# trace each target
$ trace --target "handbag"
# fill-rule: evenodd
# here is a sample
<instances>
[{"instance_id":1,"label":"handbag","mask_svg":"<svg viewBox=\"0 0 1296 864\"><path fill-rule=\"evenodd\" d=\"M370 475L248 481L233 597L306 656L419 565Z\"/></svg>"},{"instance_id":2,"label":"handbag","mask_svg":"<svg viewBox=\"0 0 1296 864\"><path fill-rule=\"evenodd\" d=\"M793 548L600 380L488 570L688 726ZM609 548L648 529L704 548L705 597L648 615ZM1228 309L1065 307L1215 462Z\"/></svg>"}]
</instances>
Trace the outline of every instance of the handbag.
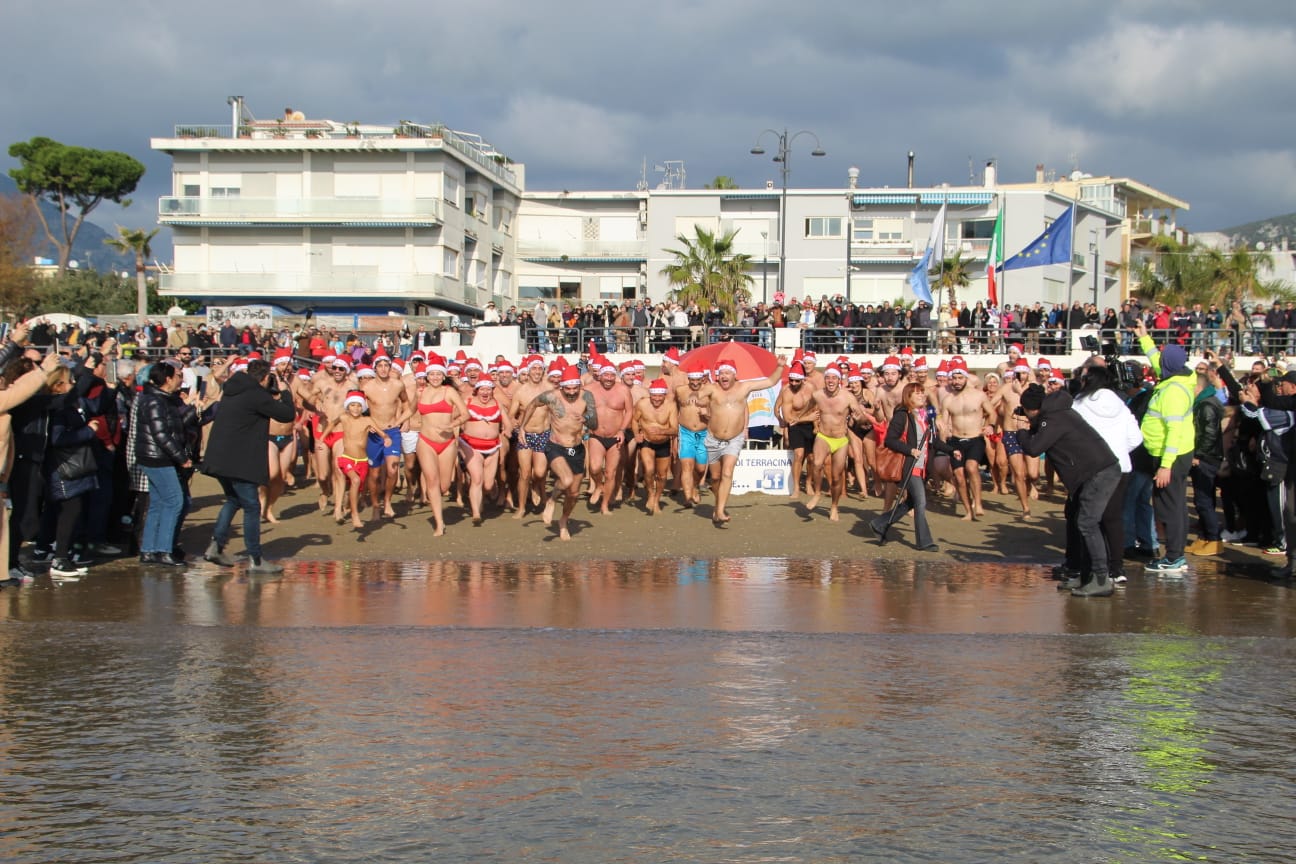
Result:
<instances>
[{"instance_id":1,"label":"handbag","mask_svg":"<svg viewBox=\"0 0 1296 864\"><path fill-rule=\"evenodd\" d=\"M55 471L59 479L66 482L76 481L97 472L97 466L91 448L87 446L65 448L55 448L51 454L55 462Z\"/></svg>"},{"instance_id":2,"label":"handbag","mask_svg":"<svg viewBox=\"0 0 1296 864\"><path fill-rule=\"evenodd\" d=\"M898 483L902 480L904 460L909 458L908 454L892 450L884 445L877 453L875 458L877 478L884 482ZM908 421L900 439L907 443Z\"/></svg>"}]
</instances>

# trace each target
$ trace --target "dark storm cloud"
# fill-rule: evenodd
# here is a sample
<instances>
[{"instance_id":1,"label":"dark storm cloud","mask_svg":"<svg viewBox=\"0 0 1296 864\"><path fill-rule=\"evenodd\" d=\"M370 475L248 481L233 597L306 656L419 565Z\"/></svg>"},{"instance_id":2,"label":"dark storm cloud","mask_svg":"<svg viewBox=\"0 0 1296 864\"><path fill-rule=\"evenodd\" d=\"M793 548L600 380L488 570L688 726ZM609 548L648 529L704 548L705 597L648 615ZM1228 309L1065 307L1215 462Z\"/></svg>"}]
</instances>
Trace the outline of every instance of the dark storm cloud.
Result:
<instances>
[{"instance_id":1,"label":"dark storm cloud","mask_svg":"<svg viewBox=\"0 0 1296 864\"><path fill-rule=\"evenodd\" d=\"M907 150L918 153L918 183L964 183L993 157L1005 181L1029 180L1038 161L1052 169L1134 177L1193 204L1183 222L1201 230L1296 210L1293 122L1285 92L1296 66L1296 43L1286 3L1104 2L1077 4L929 2L893 3L662 2L654 4L497 0L473 4L287 2L158 5L153 2L39 4L16 0L6 8L7 50L0 62L0 144L38 135L130 152L150 170L125 221L148 222L154 197L167 191L169 161L148 151L148 138L170 134L174 125L228 123L225 96L240 93L259 117L275 117L287 106L340 121L423 120L481 133L527 167L528 186L535 189L632 188L643 165L684 159L692 187L725 173L750 186L778 177L777 166L747 151L765 127L812 130L830 155L812 160L808 138L794 146L791 181L796 186L843 185L847 166L857 165L864 184L903 184Z\"/></svg>"}]
</instances>

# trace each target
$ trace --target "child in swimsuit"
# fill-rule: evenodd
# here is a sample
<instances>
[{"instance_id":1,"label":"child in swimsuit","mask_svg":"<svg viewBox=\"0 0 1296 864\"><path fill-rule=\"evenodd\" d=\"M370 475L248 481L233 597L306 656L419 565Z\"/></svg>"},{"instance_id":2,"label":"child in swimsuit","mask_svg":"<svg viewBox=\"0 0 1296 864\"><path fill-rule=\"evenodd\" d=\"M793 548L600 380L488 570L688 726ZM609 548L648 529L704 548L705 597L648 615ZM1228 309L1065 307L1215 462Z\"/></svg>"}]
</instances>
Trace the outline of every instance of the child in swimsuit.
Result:
<instances>
[{"instance_id":1,"label":"child in swimsuit","mask_svg":"<svg viewBox=\"0 0 1296 864\"><path fill-rule=\"evenodd\" d=\"M391 446L391 439L370 417L363 415L367 407L367 401L362 391L355 390L348 392L344 400L345 413L331 422L325 431L326 435L340 427L343 444L343 453L337 457L337 465L347 484L353 526L358 529L363 527L359 512L359 493L366 480L369 469L369 463L366 451L368 436L372 433L382 438L385 446ZM344 521L341 496L337 496L334 517L339 524Z\"/></svg>"}]
</instances>

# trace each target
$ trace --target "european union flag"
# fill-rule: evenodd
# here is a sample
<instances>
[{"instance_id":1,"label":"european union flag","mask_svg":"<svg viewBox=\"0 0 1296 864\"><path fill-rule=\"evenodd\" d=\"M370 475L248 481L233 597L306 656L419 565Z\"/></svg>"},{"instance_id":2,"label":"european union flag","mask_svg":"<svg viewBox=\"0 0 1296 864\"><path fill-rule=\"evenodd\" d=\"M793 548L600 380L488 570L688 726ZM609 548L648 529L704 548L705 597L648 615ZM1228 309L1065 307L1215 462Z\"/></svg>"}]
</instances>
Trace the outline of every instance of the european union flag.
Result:
<instances>
[{"instance_id":1,"label":"european union flag","mask_svg":"<svg viewBox=\"0 0 1296 864\"><path fill-rule=\"evenodd\" d=\"M1072 259L1072 238L1075 208L1073 204L1063 215L1058 218L1038 237L1017 254L1000 265L1002 270L1021 269L1060 263L1070 263Z\"/></svg>"}]
</instances>

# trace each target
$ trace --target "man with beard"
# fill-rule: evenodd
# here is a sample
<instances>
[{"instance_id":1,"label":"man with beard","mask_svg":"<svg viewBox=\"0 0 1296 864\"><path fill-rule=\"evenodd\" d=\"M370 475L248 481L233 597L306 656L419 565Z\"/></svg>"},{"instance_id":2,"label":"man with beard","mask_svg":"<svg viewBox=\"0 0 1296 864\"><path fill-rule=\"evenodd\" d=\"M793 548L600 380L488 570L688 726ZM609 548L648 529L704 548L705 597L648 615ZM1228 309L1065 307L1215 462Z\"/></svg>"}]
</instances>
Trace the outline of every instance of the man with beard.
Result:
<instances>
[{"instance_id":1,"label":"man with beard","mask_svg":"<svg viewBox=\"0 0 1296 864\"><path fill-rule=\"evenodd\" d=\"M659 511L661 497L669 474L672 446L679 430L677 411L674 401L668 401L669 386L663 377L650 382L646 397L636 400L632 424L635 439L638 443L647 496L646 505L649 514L654 515Z\"/></svg>"},{"instance_id":2,"label":"man with beard","mask_svg":"<svg viewBox=\"0 0 1296 864\"><path fill-rule=\"evenodd\" d=\"M549 439L546 449L548 467L555 477L554 495L545 505L543 520L546 526L552 523L556 495L564 494L563 510L559 520L559 538L564 541L571 540L568 521L576 505L585 468L585 449L583 438L586 428L592 429L598 424L598 414L593 396L582 388L580 372L574 365L564 368L557 390L544 391L530 403L520 419L524 430L534 414L542 410L548 417Z\"/></svg>"},{"instance_id":3,"label":"man with beard","mask_svg":"<svg viewBox=\"0 0 1296 864\"><path fill-rule=\"evenodd\" d=\"M980 467L986 462L986 436L994 434L994 412L983 390L968 387L969 376L965 360L958 355L950 360L949 394L942 401L938 424L947 442L957 452L951 458L955 486L965 510L963 521L971 521L983 514Z\"/></svg>"}]
</instances>

